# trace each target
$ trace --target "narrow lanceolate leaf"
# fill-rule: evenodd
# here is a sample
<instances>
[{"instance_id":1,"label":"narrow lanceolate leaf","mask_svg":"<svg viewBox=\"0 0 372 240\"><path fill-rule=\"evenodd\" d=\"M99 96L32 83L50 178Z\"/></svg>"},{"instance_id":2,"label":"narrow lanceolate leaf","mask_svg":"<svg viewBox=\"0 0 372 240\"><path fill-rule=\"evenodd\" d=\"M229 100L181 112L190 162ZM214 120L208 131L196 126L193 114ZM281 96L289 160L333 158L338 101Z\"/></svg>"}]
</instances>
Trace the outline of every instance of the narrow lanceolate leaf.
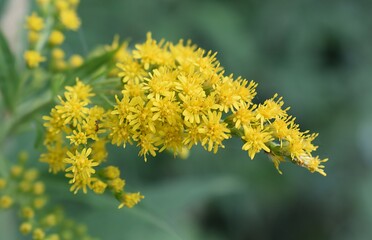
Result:
<instances>
[{"instance_id":1,"label":"narrow lanceolate leaf","mask_svg":"<svg viewBox=\"0 0 372 240\"><path fill-rule=\"evenodd\" d=\"M74 69L66 75L66 85L72 84L74 83L76 78L85 79L90 80L87 82L90 82L98 78L103 75L107 74L107 73L110 69L111 65L114 64L113 61L113 57L117 50L113 50L91 58L86 61L83 65L75 69Z\"/></svg>"},{"instance_id":2,"label":"narrow lanceolate leaf","mask_svg":"<svg viewBox=\"0 0 372 240\"><path fill-rule=\"evenodd\" d=\"M15 61L13 54L10 49L7 41L0 30L0 89L3 100L5 106L9 111L13 111L16 103L18 87L19 87L19 82L20 78L16 70Z\"/></svg>"}]
</instances>

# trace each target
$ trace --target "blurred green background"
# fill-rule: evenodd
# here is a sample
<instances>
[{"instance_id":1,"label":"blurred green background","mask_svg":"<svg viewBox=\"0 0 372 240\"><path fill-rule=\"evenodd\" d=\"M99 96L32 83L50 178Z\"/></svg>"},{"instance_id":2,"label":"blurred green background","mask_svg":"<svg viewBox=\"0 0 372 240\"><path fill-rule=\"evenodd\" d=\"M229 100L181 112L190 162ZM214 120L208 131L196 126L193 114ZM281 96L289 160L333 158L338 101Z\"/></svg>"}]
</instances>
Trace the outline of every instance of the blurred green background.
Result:
<instances>
[{"instance_id":1,"label":"blurred green background","mask_svg":"<svg viewBox=\"0 0 372 240\"><path fill-rule=\"evenodd\" d=\"M164 153L146 163L138 157L136 148L112 149L111 159L122 167L130 191L139 191L146 196L139 206L133 209L117 210L116 203L110 196L96 197L92 194L73 196L68 192L67 185L53 176L49 176L51 182L55 181L55 187L48 188L56 200L68 207L70 216L87 223L92 234L103 239L149 239L154 240L185 239L200 240L301 239L372 239L372 110L372 0L339 0L335 1L305 0L260 1L256 0L105 0L82 0L79 12L83 22L82 27L77 35L71 34L70 39L65 45L67 51L84 54L98 44L109 44L117 33L124 39L130 39L131 46L138 42L144 41L146 32L151 31L155 39L165 38L176 43L180 38L191 39L202 48L218 52L218 58L228 73L255 80L258 84L256 103L261 102L277 93L283 96L287 107L291 107L290 114L295 116L302 129L321 133L316 142L319 156L330 159L326 166L327 178L288 163L282 165L283 176L278 173L265 155L259 155L253 162L241 149L241 142L237 140L226 141L226 149L214 155L199 148L193 149L188 160L174 159L172 155Z\"/></svg>"}]
</instances>

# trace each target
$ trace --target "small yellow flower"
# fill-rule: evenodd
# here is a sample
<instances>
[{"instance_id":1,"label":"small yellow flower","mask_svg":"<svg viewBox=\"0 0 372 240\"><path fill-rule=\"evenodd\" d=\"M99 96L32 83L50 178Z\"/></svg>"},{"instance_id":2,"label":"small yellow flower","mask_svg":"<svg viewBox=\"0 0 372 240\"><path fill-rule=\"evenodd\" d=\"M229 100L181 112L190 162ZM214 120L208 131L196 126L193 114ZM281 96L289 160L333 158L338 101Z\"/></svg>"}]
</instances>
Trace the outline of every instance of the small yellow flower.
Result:
<instances>
[{"instance_id":1,"label":"small yellow flower","mask_svg":"<svg viewBox=\"0 0 372 240\"><path fill-rule=\"evenodd\" d=\"M265 144L272 140L274 140L273 139L269 132L265 131L265 129L263 129L252 127L244 126L244 135L242 138L245 142L245 143L242 148L243 150L248 151L249 157L253 160L256 153L260 152L262 150L267 151L265 152L270 152L270 150Z\"/></svg>"},{"instance_id":2,"label":"small yellow flower","mask_svg":"<svg viewBox=\"0 0 372 240\"><path fill-rule=\"evenodd\" d=\"M57 30L56 30L52 31L52 32L49 37L49 43L54 46L61 45L63 42L65 38L62 32Z\"/></svg>"},{"instance_id":3,"label":"small yellow flower","mask_svg":"<svg viewBox=\"0 0 372 240\"><path fill-rule=\"evenodd\" d=\"M257 108L256 111L257 115L256 117L261 123L261 128L263 128L263 124L271 119L275 118L286 117L287 115L286 111L289 110L289 107L285 109L281 109L284 104L284 103L281 96L277 100L278 94L275 94L272 98L265 101L264 104L260 104Z\"/></svg>"},{"instance_id":4,"label":"small yellow flower","mask_svg":"<svg viewBox=\"0 0 372 240\"><path fill-rule=\"evenodd\" d=\"M76 132L76 130L73 130L72 135L67 136L67 137L65 138L70 139L70 144L73 144L77 146L77 145L84 144L84 145L87 144L88 139L85 132L81 130L81 128L79 124Z\"/></svg>"},{"instance_id":5,"label":"small yellow flower","mask_svg":"<svg viewBox=\"0 0 372 240\"><path fill-rule=\"evenodd\" d=\"M116 178L112 180L108 181L108 186L116 193L121 192L123 189L125 185L125 180L122 179L118 177L119 178Z\"/></svg>"},{"instance_id":6,"label":"small yellow flower","mask_svg":"<svg viewBox=\"0 0 372 240\"><path fill-rule=\"evenodd\" d=\"M67 177L72 179L68 182L74 185L69 189L75 193L82 188L84 193L88 192L87 191L87 186L90 186L91 182L91 176L96 172L94 168L96 166L98 166L98 163L88 158L93 149L89 148L87 149L85 148L80 152L76 150L75 154L68 152L67 153L68 158L65 158L64 163L72 165L65 170L67 172L72 172L66 174L66 178Z\"/></svg>"},{"instance_id":7,"label":"small yellow flower","mask_svg":"<svg viewBox=\"0 0 372 240\"><path fill-rule=\"evenodd\" d=\"M84 62L84 59L80 56L81 55L75 54L71 56L69 60L69 63L72 68L76 68L81 66Z\"/></svg>"},{"instance_id":8,"label":"small yellow flower","mask_svg":"<svg viewBox=\"0 0 372 240\"><path fill-rule=\"evenodd\" d=\"M92 185L92 190L97 194L103 194L107 186L107 184L99 180L95 180Z\"/></svg>"},{"instance_id":9,"label":"small yellow flower","mask_svg":"<svg viewBox=\"0 0 372 240\"><path fill-rule=\"evenodd\" d=\"M22 218L23 216L26 219L30 219L34 218L35 214L34 210L30 207L24 207L21 211Z\"/></svg>"},{"instance_id":10,"label":"small yellow flower","mask_svg":"<svg viewBox=\"0 0 372 240\"><path fill-rule=\"evenodd\" d=\"M33 232L32 238L34 239L32 240L43 240L45 237L45 232L40 228L36 228Z\"/></svg>"},{"instance_id":11,"label":"small yellow flower","mask_svg":"<svg viewBox=\"0 0 372 240\"><path fill-rule=\"evenodd\" d=\"M32 229L32 224L28 222L25 222L21 224L19 228L19 231L24 235L26 235L30 233Z\"/></svg>"},{"instance_id":12,"label":"small yellow flower","mask_svg":"<svg viewBox=\"0 0 372 240\"><path fill-rule=\"evenodd\" d=\"M148 74L140 63L132 59L130 59L122 63L118 63L116 67L120 70L117 76L121 77L123 82L125 83L129 81L143 81L144 77L148 76Z\"/></svg>"},{"instance_id":13,"label":"small yellow flower","mask_svg":"<svg viewBox=\"0 0 372 240\"><path fill-rule=\"evenodd\" d=\"M63 59L59 59L53 62L53 69L55 69L57 71L63 71L67 69L67 65L66 61L63 60Z\"/></svg>"},{"instance_id":14,"label":"small yellow flower","mask_svg":"<svg viewBox=\"0 0 372 240\"><path fill-rule=\"evenodd\" d=\"M33 193L36 195L40 195L44 193L45 191L45 186L43 182L39 181L35 183L33 187Z\"/></svg>"},{"instance_id":15,"label":"small yellow flower","mask_svg":"<svg viewBox=\"0 0 372 240\"><path fill-rule=\"evenodd\" d=\"M310 155L304 154L305 155L301 155L298 159L294 159L297 164L306 168L312 173L317 172L324 176L326 176L326 174L324 171L324 166L322 165L321 164L328 161L328 159L320 160L318 156L314 157Z\"/></svg>"},{"instance_id":16,"label":"small yellow flower","mask_svg":"<svg viewBox=\"0 0 372 240\"><path fill-rule=\"evenodd\" d=\"M69 6L69 3L65 0L56 0L55 3L55 5L58 11L68 10Z\"/></svg>"},{"instance_id":17,"label":"small yellow flower","mask_svg":"<svg viewBox=\"0 0 372 240\"><path fill-rule=\"evenodd\" d=\"M110 179L114 179L120 177L120 171L118 167L113 166L109 166L107 167L103 170L103 174L106 178Z\"/></svg>"},{"instance_id":18,"label":"small yellow flower","mask_svg":"<svg viewBox=\"0 0 372 240\"><path fill-rule=\"evenodd\" d=\"M47 217L46 215L42 221L45 226L50 227L55 226L57 223L57 216L54 214L48 214Z\"/></svg>"},{"instance_id":19,"label":"small yellow flower","mask_svg":"<svg viewBox=\"0 0 372 240\"><path fill-rule=\"evenodd\" d=\"M7 209L11 207L13 203L13 199L9 196L7 195L3 195L5 196L1 196L0 199L0 209L2 208Z\"/></svg>"},{"instance_id":20,"label":"small yellow flower","mask_svg":"<svg viewBox=\"0 0 372 240\"><path fill-rule=\"evenodd\" d=\"M44 197L37 197L39 198L35 198L33 201L33 207L36 209L40 209L44 207L46 205L47 201Z\"/></svg>"},{"instance_id":21,"label":"small yellow flower","mask_svg":"<svg viewBox=\"0 0 372 240\"><path fill-rule=\"evenodd\" d=\"M62 49L58 48L54 48L51 53L52 58L55 59L63 59L65 55L64 51Z\"/></svg>"},{"instance_id":22,"label":"small yellow flower","mask_svg":"<svg viewBox=\"0 0 372 240\"><path fill-rule=\"evenodd\" d=\"M253 111L255 107L255 105L250 109L246 104L242 104L234 111L233 116L233 122L235 122L235 127L239 129L240 128L244 126L249 126L253 123L256 122L256 116Z\"/></svg>"},{"instance_id":23,"label":"small yellow flower","mask_svg":"<svg viewBox=\"0 0 372 240\"><path fill-rule=\"evenodd\" d=\"M39 173L37 169L35 168L31 168L26 170L23 177L26 181L30 181L31 182L37 179L39 175Z\"/></svg>"},{"instance_id":24,"label":"small yellow flower","mask_svg":"<svg viewBox=\"0 0 372 240\"><path fill-rule=\"evenodd\" d=\"M66 89L68 94L71 95L76 95L79 100L84 101L90 102L90 100L89 98L95 95L92 91L92 87L90 85L86 84L85 84L78 78L76 78L76 84L73 86L66 86L65 89ZM103 108L95 107L94 106L93 110L99 111L99 114L103 114L104 111L100 110ZM91 108L90 113L92 110Z\"/></svg>"},{"instance_id":25,"label":"small yellow flower","mask_svg":"<svg viewBox=\"0 0 372 240\"><path fill-rule=\"evenodd\" d=\"M24 169L22 168L24 167L17 165L13 165L15 166L12 166L10 170L11 176L15 177L19 177L22 173Z\"/></svg>"},{"instance_id":26,"label":"small yellow flower","mask_svg":"<svg viewBox=\"0 0 372 240\"><path fill-rule=\"evenodd\" d=\"M68 9L66 10L62 10L60 13L60 20L64 27L68 28L67 29L76 31L80 27L81 23L76 13L76 11Z\"/></svg>"},{"instance_id":27,"label":"small yellow flower","mask_svg":"<svg viewBox=\"0 0 372 240\"><path fill-rule=\"evenodd\" d=\"M198 130L203 136L201 142L202 146L206 148L208 151L212 151L212 149L215 154L217 152L219 147L225 148L224 147L222 143L222 141L231 137L230 133L230 129L228 128L226 123L221 122L222 113L220 112L213 111L209 111L207 116L202 116L203 124L202 123Z\"/></svg>"},{"instance_id":28,"label":"small yellow flower","mask_svg":"<svg viewBox=\"0 0 372 240\"><path fill-rule=\"evenodd\" d=\"M28 66L28 67L33 68L38 67L40 63L46 60L39 52L33 50L29 50L24 53L24 58Z\"/></svg>"},{"instance_id":29,"label":"small yellow flower","mask_svg":"<svg viewBox=\"0 0 372 240\"><path fill-rule=\"evenodd\" d=\"M31 191L32 189L32 183L29 181L25 180L20 182L19 181L18 187L20 191L26 193Z\"/></svg>"},{"instance_id":30,"label":"small yellow flower","mask_svg":"<svg viewBox=\"0 0 372 240\"><path fill-rule=\"evenodd\" d=\"M145 197L138 192L136 193L126 193L122 195L121 199L121 203L118 207L119 209L125 206L126 207L131 208L133 207L141 201L141 200Z\"/></svg>"},{"instance_id":31,"label":"small yellow flower","mask_svg":"<svg viewBox=\"0 0 372 240\"><path fill-rule=\"evenodd\" d=\"M44 22L43 18L42 18L37 15L37 13L33 12L31 16L27 17L26 24L26 28L32 31L37 31L35 32L41 31L44 27Z\"/></svg>"},{"instance_id":32,"label":"small yellow flower","mask_svg":"<svg viewBox=\"0 0 372 240\"><path fill-rule=\"evenodd\" d=\"M76 94L71 94L65 93L65 96L66 100L63 100L59 95L59 99L61 103L61 105L57 105L56 108L58 113L61 114L61 118L64 119L64 124L67 124L72 123L75 128L79 122L80 124L84 118L85 119L87 114L89 113L89 109L85 106L88 104L88 101L79 99L79 96Z\"/></svg>"}]
</instances>

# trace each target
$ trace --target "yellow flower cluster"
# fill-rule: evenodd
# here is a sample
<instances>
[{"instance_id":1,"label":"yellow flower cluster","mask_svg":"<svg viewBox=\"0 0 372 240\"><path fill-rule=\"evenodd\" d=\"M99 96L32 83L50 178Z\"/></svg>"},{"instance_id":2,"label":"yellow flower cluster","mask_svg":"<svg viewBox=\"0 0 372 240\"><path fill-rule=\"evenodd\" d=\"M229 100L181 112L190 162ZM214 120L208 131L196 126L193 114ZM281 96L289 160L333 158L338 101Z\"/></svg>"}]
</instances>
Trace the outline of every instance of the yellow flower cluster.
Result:
<instances>
[{"instance_id":1,"label":"yellow flower cluster","mask_svg":"<svg viewBox=\"0 0 372 240\"><path fill-rule=\"evenodd\" d=\"M44 46L46 46L48 50L52 50L52 60L50 63L54 70L61 71L59 70L64 70L68 67L64 59L64 55L59 57L54 57L53 50L62 51L59 47L64 42L65 38L64 31L69 30L77 31L81 24L76 12L79 0L38 0L37 5L38 7L37 12L33 12L26 20L26 27L28 30L29 49L25 52L24 57L26 63L29 68L35 68L39 66L41 62L43 62L47 59L41 54L44 50ZM70 61L70 67L74 68L80 66L84 60L78 55L72 55Z\"/></svg>"},{"instance_id":2,"label":"yellow flower cluster","mask_svg":"<svg viewBox=\"0 0 372 240\"><path fill-rule=\"evenodd\" d=\"M78 79L75 86L71 87L67 87L63 97L59 96L60 104L56 105L51 111L50 116L44 116L45 124L47 131L44 143L48 151L41 155L40 161L45 162L49 164L49 171L56 173L64 170L71 186L70 190L77 193L81 188L85 194L89 188L99 195L105 192L106 188L110 189L115 197L121 202L120 206L132 207L136 203L143 197L138 193L135 195L124 191L125 184L124 180L120 178L120 172L118 168L109 167L96 171L106 159L107 155L106 149L107 137L105 124L108 113L101 107L97 105L93 105L91 100L94 95L90 86L85 84Z\"/></svg>"},{"instance_id":3,"label":"yellow flower cluster","mask_svg":"<svg viewBox=\"0 0 372 240\"><path fill-rule=\"evenodd\" d=\"M10 175L6 178L0 178L0 210L12 208L17 209L20 217L19 230L22 235L29 236L28 238L36 240L48 240L71 239L93 239L88 234L84 225L77 224L65 217L62 209L48 206L48 197L45 193L45 185L39 178L39 173L37 169L33 168L27 168L25 164L28 154L22 153L19 158L19 163L10 167Z\"/></svg>"},{"instance_id":4,"label":"yellow flower cluster","mask_svg":"<svg viewBox=\"0 0 372 240\"><path fill-rule=\"evenodd\" d=\"M125 58L117 65L120 70L119 75L124 83L121 97L116 96L116 105L108 118L109 136L113 144L124 146L128 143L136 142L141 149L139 154L145 157L149 154L153 156L166 149L172 150L176 154L180 153L185 146L189 148L199 143L207 150L216 153L220 147L224 148L223 141L234 135L240 137L243 141L242 149L248 152L251 159L262 150L269 154L278 170L279 163L287 158L293 162L308 169L312 172L318 172L325 176L321 163L325 161L311 155L316 148L312 143L317 134L310 134L300 131L298 125L294 123L294 118L287 114L288 108L283 108L284 103L281 97L277 95L261 104L255 105L252 101L256 93L255 89L257 84L239 77L234 79L232 75L225 75L224 70L216 59L216 54L199 48L189 42L185 43L181 41L175 45L163 40L158 43L149 32L145 43L135 45L135 49L130 52L126 50Z\"/></svg>"},{"instance_id":5,"label":"yellow flower cluster","mask_svg":"<svg viewBox=\"0 0 372 240\"><path fill-rule=\"evenodd\" d=\"M59 96L59 103L51 111L49 116L44 116L47 131L44 142L47 152L41 155L41 161L49 164L49 170L54 173L65 171L73 192L92 190L100 195L108 188L120 202L120 206L132 207L144 197L138 193L128 193L124 191L125 181L121 179L119 170L112 167L102 169L101 164L107 157L105 146L109 140L114 145L126 147L127 143L139 146L139 155L147 159L148 155L155 156L166 149L176 155L185 156L193 146L199 144L207 150L216 153L219 148L224 148L224 141L234 136L239 137L243 143L242 148L252 160L260 151L267 153L280 173L279 164L287 159L294 163L311 171L326 175L322 163L326 161L312 156L312 152L317 148L312 142L317 135L301 131L294 118L288 114L283 101L277 94L260 104L253 103L257 86L255 82L225 74L214 53L205 51L188 42L180 41L176 44L164 41L156 42L149 33L144 43L135 45L132 51L128 50L126 44L120 45L116 39L110 49L117 48L114 58L118 61L117 66L119 79L110 79L120 84L118 89L112 89L105 99L113 98L111 92L121 92L121 96L115 95L115 102L111 107L104 107L97 102L92 87L77 79L76 85L67 87L63 97ZM104 78L100 83L106 83Z\"/></svg>"}]
</instances>

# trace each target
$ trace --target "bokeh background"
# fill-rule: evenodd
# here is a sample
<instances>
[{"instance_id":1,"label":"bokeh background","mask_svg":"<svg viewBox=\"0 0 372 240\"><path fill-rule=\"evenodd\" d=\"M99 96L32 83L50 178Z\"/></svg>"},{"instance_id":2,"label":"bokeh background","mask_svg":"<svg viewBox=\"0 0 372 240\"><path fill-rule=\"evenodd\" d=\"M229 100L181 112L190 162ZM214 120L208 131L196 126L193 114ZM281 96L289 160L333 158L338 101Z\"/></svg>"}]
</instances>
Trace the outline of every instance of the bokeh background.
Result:
<instances>
[{"instance_id":1,"label":"bokeh background","mask_svg":"<svg viewBox=\"0 0 372 240\"><path fill-rule=\"evenodd\" d=\"M194 149L187 160L176 159L170 154L164 153L146 163L137 156L137 148L111 149L112 160L121 166L130 191L140 191L146 197L140 205L133 209L117 210L115 201L109 197L96 197L91 194L71 196L63 179L46 175L54 185L48 188L56 202L65 204L70 216L87 223L92 234L103 239L150 239L155 240L188 239L194 240L307 239L329 240L372 239L372 233L372 65L372 1L368 0L284 0L280 1L240 0L86 0L82 0L79 12L83 22L81 30L76 34L70 34L69 41L65 45L67 51L85 54L98 44L109 44L117 33L124 39L129 39L132 47L135 43L144 41L146 32L151 31L155 39L165 38L176 43L180 38L190 39L202 48L218 52L218 58L228 73L254 80L259 84L256 102L261 102L277 93L283 96L291 114L295 116L302 129L321 133L315 143L319 145L318 153L321 157L330 159L326 166L327 177L310 173L306 170L288 163L282 165L283 176L279 174L265 155L259 155L253 162L241 149L241 142L237 140L226 141L226 148L215 155L198 148Z\"/></svg>"}]
</instances>

